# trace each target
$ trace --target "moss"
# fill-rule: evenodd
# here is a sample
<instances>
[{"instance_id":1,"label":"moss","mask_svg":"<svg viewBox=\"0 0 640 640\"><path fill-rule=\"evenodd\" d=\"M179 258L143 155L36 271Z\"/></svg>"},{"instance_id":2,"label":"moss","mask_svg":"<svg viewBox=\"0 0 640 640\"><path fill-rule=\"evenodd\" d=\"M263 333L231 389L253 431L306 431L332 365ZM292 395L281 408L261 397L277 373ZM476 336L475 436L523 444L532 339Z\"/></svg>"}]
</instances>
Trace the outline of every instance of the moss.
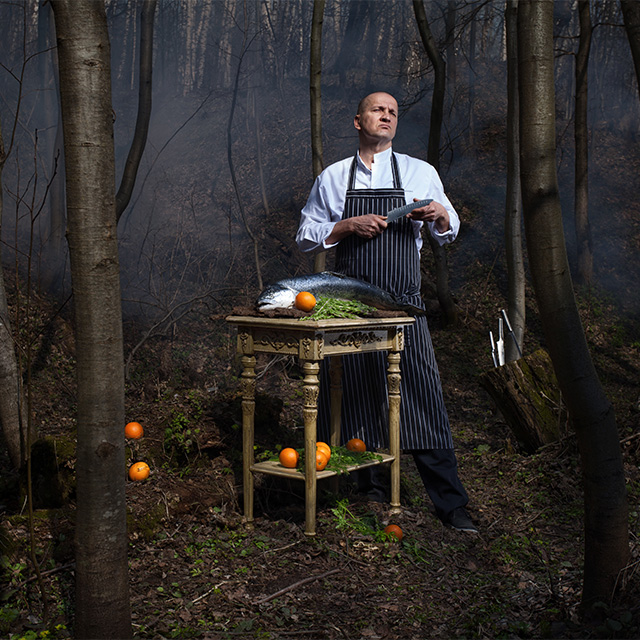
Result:
<instances>
[{"instance_id":1,"label":"moss","mask_svg":"<svg viewBox=\"0 0 640 640\"><path fill-rule=\"evenodd\" d=\"M155 537L161 528L161 524L162 520L165 515L165 509L163 504L157 504L147 513L135 515L128 509L126 518L127 524L127 531L129 535L136 534L142 537L144 540L149 541Z\"/></svg>"}]
</instances>

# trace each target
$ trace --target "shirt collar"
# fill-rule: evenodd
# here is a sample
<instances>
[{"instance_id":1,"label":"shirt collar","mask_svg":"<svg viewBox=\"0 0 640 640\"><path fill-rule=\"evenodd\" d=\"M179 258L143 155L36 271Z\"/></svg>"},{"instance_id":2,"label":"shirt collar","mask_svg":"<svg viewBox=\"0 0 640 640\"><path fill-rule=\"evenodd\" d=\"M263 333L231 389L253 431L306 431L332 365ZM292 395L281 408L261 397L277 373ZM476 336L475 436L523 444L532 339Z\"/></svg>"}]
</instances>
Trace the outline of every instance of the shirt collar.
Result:
<instances>
[{"instance_id":1,"label":"shirt collar","mask_svg":"<svg viewBox=\"0 0 640 640\"><path fill-rule=\"evenodd\" d=\"M389 162L391 157L392 151L392 147L389 148L381 152L374 155L374 165ZM368 172L372 172L366 165L362 159L358 150L357 159L359 167L360 168Z\"/></svg>"}]
</instances>

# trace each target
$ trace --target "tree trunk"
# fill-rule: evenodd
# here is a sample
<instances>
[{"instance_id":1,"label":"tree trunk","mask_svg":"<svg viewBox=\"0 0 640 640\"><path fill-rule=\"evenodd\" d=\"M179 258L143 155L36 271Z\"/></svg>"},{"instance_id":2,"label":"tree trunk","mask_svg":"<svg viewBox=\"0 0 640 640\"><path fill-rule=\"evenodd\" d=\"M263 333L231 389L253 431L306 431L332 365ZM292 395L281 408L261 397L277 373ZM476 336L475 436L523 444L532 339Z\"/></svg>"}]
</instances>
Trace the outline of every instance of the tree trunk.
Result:
<instances>
[{"instance_id":1,"label":"tree trunk","mask_svg":"<svg viewBox=\"0 0 640 640\"><path fill-rule=\"evenodd\" d=\"M518 359L523 351L526 312L525 277L522 230L522 206L520 180L519 147L520 142L518 116L519 105L518 96L517 18L518 0L508 0L505 13L507 53L507 177L505 219L505 247L508 284L507 305L507 314L516 338L517 344L512 340L507 340L505 347L505 361L510 362Z\"/></svg>"},{"instance_id":2,"label":"tree trunk","mask_svg":"<svg viewBox=\"0 0 640 640\"><path fill-rule=\"evenodd\" d=\"M593 265L592 242L588 211L588 127L587 122L588 100L588 63L591 43L592 29L589 4L589 0L579 0L578 4L580 27L579 46L576 58L575 69L576 86L575 109L575 224L577 247L577 278L579 282L588 286L592 282Z\"/></svg>"},{"instance_id":3,"label":"tree trunk","mask_svg":"<svg viewBox=\"0 0 640 640\"><path fill-rule=\"evenodd\" d=\"M310 48L310 104L311 126L312 164L314 180L324 169L323 157L321 106L321 80L322 58L322 29L324 14L325 0L314 0ZM314 260L314 272L321 272L325 270L326 264L326 251L322 250L316 254Z\"/></svg>"},{"instance_id":4,"label":"tree trunk","mask_svg":"<svg viewBox=\"0 0 640 640\"><path fill-rule=\"evenodd\" d=\"M430 164L439 170L440 142L443 117L446 76L446 64L437 48L428 23L422 0L413 0L414 11L420 35L426 52L434 68L434 89L432 101L427 158ZM445 247L440 245L430 234L426 233L434 257L436 270L436 286L438 299L444 315L445 325L454 326L458 323L458 313L450 291L447 259Z\"/></svg>"},{"instance_id":5,"label":"tree trunk","mask_svg":"<svg viewBox=\"0 0 640 640\"><path fill-rule=\"evenodd\" d=\"M73 0L57 0L53 3L58 47L61 101L67 173L67 229L75 310L77 357L78 424L77 433L76 592L76 638L129 638L132 634L128 585L125 472L123 347L118 252L116 232L115 177L111 89L110 48L104 4L95 2L79 3Z\"/></svg>"},{"instance_id":6,"label":"tree trunk","mask_svg":"<svg viewBox=\"0 0 640 640\"><path fill-rule=\"evenodd\" d=\"M520 105L521 167L524 218L530 267L544 333L562 394L577 435L584 484L585 552L582 603L584 613L597 601L610 602L619 572L624 568L629 554L628 531L628 510L620 444L613 409L603 390L593 365L574 296L564 239L556 169L554 65L553 52L553 3L521 0L518 11L518 41Z\"/></svg>"},{"instance_id":7,"label":"tree trunk","mask_svg":"<svg viewBox=\"0 0 640 640\"><path fill-rule=\"evenodd\" d=\"M130 150L125 165L120 186L116 198L116 217L118 221L122 216L131 198L139 166L146 144L152 106L153 33L156 4L156 0L144 0L141 17L140 61L138 110L135 130Z\"/></svg>"},{"instance_id":8,"label":"tree trunk","mask_svg":"<svg viewBox=\"0 0 640 640\"><path fill-rule=\"evenodd\" d=\"M622 11L625 28L629 42L635 69L637 84L637 88L640 95L640 3L636 0L620 0L620 4Z\"/></svg>"},{"instance_id":9,"label":"tree trunk","mask_svg":"<svg viewBox=\"0 0 640 640\"><path fill-rule=\"evenodd\" d=\"M17 470L21 468L27 460L29 453L27 433L28 423L21 378L19 370L5 289L2 261L0 256L0 424L12 467ZM2 174L8 153L5 149L2 133L2 127L0 121L0 229L3 216L3 199Z\"/></svg>"}]
</instances>

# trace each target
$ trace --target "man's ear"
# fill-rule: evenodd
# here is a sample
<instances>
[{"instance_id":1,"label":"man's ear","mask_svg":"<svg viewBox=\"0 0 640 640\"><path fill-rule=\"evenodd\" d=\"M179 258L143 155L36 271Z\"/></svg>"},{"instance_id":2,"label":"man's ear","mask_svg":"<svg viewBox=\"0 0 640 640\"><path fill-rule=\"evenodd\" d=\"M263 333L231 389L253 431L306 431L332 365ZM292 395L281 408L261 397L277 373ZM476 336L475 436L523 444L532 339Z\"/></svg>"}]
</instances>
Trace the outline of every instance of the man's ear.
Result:
<instances>
[{"instance_id":1,"label":"man's ear","mask_svg":"<svg viewBox=\"0 0 640 640\"><path fill-rule=\"evenodd\" d=\"M358 113L354 118L354 127L358 130L362 129L361 128L359 121L360 117Z\"/></svg>"}]
</instances>

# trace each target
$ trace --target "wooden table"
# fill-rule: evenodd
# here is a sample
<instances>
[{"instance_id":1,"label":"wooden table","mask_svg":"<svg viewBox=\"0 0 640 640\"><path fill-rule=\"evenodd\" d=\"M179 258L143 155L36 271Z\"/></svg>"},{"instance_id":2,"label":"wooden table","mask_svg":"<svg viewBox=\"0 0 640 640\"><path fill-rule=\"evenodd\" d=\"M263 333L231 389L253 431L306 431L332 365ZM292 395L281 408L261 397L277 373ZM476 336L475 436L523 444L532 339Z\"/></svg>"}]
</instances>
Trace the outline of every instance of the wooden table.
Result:
<instances>
[{"instance_id":1,"label":"wooden table","mask_svg":"<svg viewBox=\"0 0 640 640\"><path fill-rule=\"evenodd\" d=\"M229 316L226 320L238 328L237 349L242 358L241 390L242 388L244 514L247 524L253 523L254 473L258 472L305 481L305 534L315 536L316 516L317 479L335 476L335 472L328 470L316 471L315 464L305 464L305 475L294 469L287 469L274 461L254 463L255 364L255 353L297 356L301 362L304 375L303 384L303 411L305 442L305 452L315 452L317 433L317 409L320 361L327 357L332 357L330 389L330 447L340 445L342 355L387 350L387 373L389 408L389 454L381 454L383 463L391 464L391 509L398 512L400 505L400 463L399 430L400 392L400 353L404 347L404 327L416 321L410 317L351 319L337 319L313 321L294 318L274 318L243 316ZM352 468L381 464L378 459Z\"/></svg>"}]
</instances>

